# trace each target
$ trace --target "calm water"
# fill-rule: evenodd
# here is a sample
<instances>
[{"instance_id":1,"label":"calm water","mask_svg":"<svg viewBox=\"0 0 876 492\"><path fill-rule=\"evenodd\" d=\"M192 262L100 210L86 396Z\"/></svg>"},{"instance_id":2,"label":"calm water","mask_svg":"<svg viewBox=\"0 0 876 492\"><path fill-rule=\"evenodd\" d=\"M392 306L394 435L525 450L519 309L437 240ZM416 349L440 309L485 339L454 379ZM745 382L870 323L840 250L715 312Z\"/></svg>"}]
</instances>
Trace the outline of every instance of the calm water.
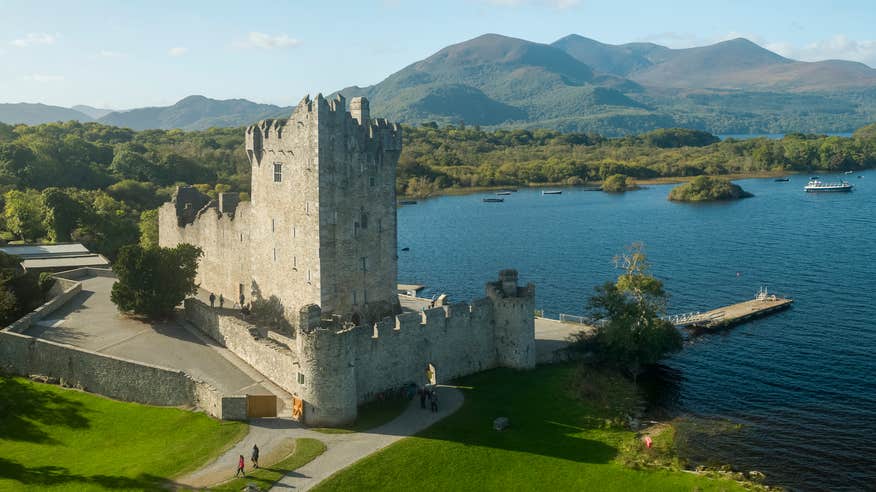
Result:
<instances>
[{"instance_id":1,"label":"calm water","mask_svg":"<svg viewBox=\"0 0 876 492\"><path fill-rule=\"evenodd\" d=\"M783 133L773 133L771 134L731 134L717 135L721 140L725 140L731 138L738 140L743 140L755 138L761 138L763 137L774 140L781 139L786 135ZM848 137L852 137L852 132L829 133L824 133L816 132L817 134L821 134L831 136Z\"/></svg>"},{"instance_id":2,"label":"calm water","mask_svg":"<svg viewBox=\"0 0 876 492\"><path fill-rule=\"evenodd\" d=\"M740 470L762 470L771 482L805 490L874 490L876 482L876 256L876 171L852 177L857 190L848 194L806 194L801 190L808 176L795 176L783 184L767 179L738 181L756 197L731 203L696 205L671 203L665 199L671 186L659 186L620 195L564 189L563 195L542 196L538 190L522 190L507 197L504 203L481 203L484 194L438 198L399 208L399 247L411 248L399 256L400 281L425 284L434 290L450 292L457 301L483 296L483 283L503 268L518 268L523 280L537 283L537 306L553 317L560 312L580 314L593 287L617 276L611 258L633 240L644 242L655 273L671 293L670 313L704 310L751 298L762 284L797 301L790 310L718 334L697 337L667 363L682 376L670 398L678 408L693 415L742 423L741 429L692 443L691 454L733 464Z\"/></svg>"}]
</instances>

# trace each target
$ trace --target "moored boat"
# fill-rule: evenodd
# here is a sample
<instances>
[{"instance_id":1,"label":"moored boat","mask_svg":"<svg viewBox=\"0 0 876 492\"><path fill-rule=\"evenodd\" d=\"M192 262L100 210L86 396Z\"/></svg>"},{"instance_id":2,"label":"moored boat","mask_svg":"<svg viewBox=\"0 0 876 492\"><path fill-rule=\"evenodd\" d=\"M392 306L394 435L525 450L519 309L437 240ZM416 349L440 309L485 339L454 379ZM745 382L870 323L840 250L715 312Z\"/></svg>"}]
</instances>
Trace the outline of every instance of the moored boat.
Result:
<instances>
[{"instance_id":1,"label":"moored boat","mask_svg":"<svg viewBox=\"0 0 876 492\"><path fill-rule=\"evenodd\" d=\"M510 195L512 193L509 191L500 191L495 193L497 194L495 195L502 196Z\"/></svg>"},{"instance_id":2,"label":"moored boat","mask_svg":"<svg viewBox=\"0 0 876 492\"><path fill-rule=\"evenodd\" d=\"M774 179L775 182L786 182L790 181L789 177L782 177Z\"/></svg>"},{"instance_id":3,"label":"moored boat","mask_svg":"<svg viewBox=\"0 0 876 492\"><path fill-rule=\"evenodd\" d=\"M804 189L807 192L848 192L852 190L853 186L846 181L834 182L823 182L814 178L808 182Z\"/></svg>"},{"instance_id":4,"label":"moored boat","mask_svg":"<svg viewBox=\"0 0 876 492\"><path fill-rule=\"evenodd\" d=\"M502 202L505 200L501 198L483 198L483 202L492 203L497 203Z\"/></svg>"},{"instance_id":5,"label":"moored boat","mask_svg":"<svg viewBox=\"0 0 876 492\"><path fill-rule=\"evenodd\" d=\"M557 195L562 194L562 191L560 190L546 190L542 191L543 196L544 195Z\"/></svg>"}]
</instances>

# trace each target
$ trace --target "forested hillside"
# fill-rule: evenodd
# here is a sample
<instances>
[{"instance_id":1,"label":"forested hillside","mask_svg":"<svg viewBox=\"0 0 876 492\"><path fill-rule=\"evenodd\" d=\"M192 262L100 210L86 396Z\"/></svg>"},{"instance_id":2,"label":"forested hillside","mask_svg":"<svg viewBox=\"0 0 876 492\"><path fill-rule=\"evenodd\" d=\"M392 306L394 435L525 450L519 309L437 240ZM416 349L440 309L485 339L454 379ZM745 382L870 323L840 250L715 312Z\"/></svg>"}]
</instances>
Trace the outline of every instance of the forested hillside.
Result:
<instances>
[{"instance_id":1,"label":"forested hillside","mask_svg":"<svg viewBox=\"0 0 876 492\"><path fill-rule=\"evenodd\" d=\"M203 131L157 130L136 131L93 123L66 122L33 126L0 124L0 188L3 212L0 216L0 234L5 241L80 241L112 258L123 244L156 241L155 209L170 197L177 184L194 184L204 192L235 191L248 200L250 168L243 149L243 128L215 128ZM424 196L452 187L504 186L553 183L574 185L602 180L611 175L622 175L637 179L773 171L843 170L876 167L876 124L861 129L851 138L793 134L779 140L762 139L721 141L706 132L680 129L659 130L637 136L609 139L593 134L521 129L486 131L476 127L430 125L404 127L404 148L398 166L397 190L401 194Z\"/></svg>"}]
</instances>

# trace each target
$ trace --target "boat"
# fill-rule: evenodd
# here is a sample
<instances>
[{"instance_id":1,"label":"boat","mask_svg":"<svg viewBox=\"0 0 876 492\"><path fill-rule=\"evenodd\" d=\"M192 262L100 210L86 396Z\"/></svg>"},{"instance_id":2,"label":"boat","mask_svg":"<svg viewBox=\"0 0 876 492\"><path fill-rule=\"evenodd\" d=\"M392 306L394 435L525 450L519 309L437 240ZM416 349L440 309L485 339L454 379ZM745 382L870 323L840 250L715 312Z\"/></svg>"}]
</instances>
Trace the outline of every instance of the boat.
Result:
<instances>
[{"instance_id":1,"label":"boat","mask_svg":"<svg viewBox=\"0 0 876 492\"><path fill-rule=\"evenodd\" d=\"M501 198L483 198L483 202L493 203L497 203L502 202L505 200Z\"/></svg>"},{"instance_id":2,"label":"boat","mask_svg":"<svg viewBox=\"0 0 876 492\"><path fill-rule=\"evenodd\" d=\"M512 193L509 191L500 191L495 193L497 194L495 195L502 196L510 195Z\"/></svg>"},{"instance_id":3,"label":"boat","mask_svg":"<svg viewBox=\"0 0 876 492\"><path fill-rule=\"evenodd\" d=\"M823 182L814 178L808 182L804 189L807 192L847 192L852 191L853 186L846 181L834 182Z\"/></svg>"},{"instance_id":4,"label":"boat","mask_svg":"<svg viewBox=\"0 0 876 492\"><path fill-rule=\"evenodd\" d=\"M782 177L774 179L775 182L788 182L790 179L787 177Z\"/></svg>"},{"instance_id":5,"label":"boat","mask_svg":"<svg viewBox=\"0 0 876 492\"><path fill-rule=\"evenodd\" d=\"M850 170L849 171L845 171L844 174L849 175L853 174L855 172Z\"/></svg>"},{"instance_id":6,"label":"boat","mask_svg":"<svg viewBox=\"0 0 876 492\"><path fill-rule=\"evenodd\" d=\"M818 180L821 178L818 176L812 176L811 175L810 180Z\"/></svg>"},{"instance_id":7,"label":"boat","mask_svg":"<svg viewBox=\"0 0 876 492\"><path fill-rule=\"evenodd\" d=\"M544 195L557 195L562 194L562 191L560 190L546 190L542 191L543 196Z\"/></svg>"},{"instance_id":8,"label":"boat","mask_svg":"<svg viewBox=\"0 0 876 492\"><path fill-rule=\"evenodd\" d=\"M400 205L412 205L417 204L417 201L415 200L401 200L397 203Z\"/></svg>"}]
</instances>

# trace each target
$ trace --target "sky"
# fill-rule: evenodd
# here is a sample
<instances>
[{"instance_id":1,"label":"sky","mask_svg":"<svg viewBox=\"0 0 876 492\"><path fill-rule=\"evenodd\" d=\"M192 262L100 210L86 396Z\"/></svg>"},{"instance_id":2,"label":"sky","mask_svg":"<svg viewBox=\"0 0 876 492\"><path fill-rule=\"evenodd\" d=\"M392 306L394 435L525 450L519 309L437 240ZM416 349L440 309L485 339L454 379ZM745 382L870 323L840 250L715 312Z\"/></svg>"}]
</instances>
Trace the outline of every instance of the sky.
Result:
<instances>
[{"instance_id":1,"label":"sky","mask_svg":"<svg viewBox=\"0 0 876 492\"><path fill-rule=\"evenodd\" d=\"M296 104L305 94L329 93L350 85L366 86L379 82L392 73L443 48L488 32L548 43L572 33L613 44L647 40L675 48L703 45L743 36L790 58L808 61L836 58L859 61L876 68L876 4L871 0L762 0L706 1L483 0L228 1L98 0L0 0L0 102L36 102L67 107L78 104L115 109L169 105L188 95L198 94L217 99L239 98L280 105Z\"/></svg>"}]
</instances>

